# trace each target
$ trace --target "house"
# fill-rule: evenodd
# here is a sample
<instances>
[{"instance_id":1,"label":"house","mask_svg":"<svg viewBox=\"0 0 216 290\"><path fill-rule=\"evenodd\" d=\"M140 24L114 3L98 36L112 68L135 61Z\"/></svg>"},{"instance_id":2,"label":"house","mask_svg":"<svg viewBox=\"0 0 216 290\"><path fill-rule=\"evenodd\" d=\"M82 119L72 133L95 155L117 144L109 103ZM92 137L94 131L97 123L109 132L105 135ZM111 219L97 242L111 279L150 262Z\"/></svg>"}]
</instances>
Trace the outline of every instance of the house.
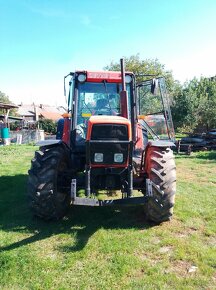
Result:
<instances>
[{"instance_id":1,"label":"house","mask_svg":"<svg viewBox=\"0 0 216 290\"><path fill-rule=\"evenodd\" d=\"M18 109L17 114L25 120L25 122L30 123L34 123L40 119L50 119L54 121L58 121L61 117L62 119L62 114L65 113L66 110L62 107L57 107L48 105L40 104L38 105L33 103L32 105L22 104L18 105Z\"/></svg>"}]
</instances>

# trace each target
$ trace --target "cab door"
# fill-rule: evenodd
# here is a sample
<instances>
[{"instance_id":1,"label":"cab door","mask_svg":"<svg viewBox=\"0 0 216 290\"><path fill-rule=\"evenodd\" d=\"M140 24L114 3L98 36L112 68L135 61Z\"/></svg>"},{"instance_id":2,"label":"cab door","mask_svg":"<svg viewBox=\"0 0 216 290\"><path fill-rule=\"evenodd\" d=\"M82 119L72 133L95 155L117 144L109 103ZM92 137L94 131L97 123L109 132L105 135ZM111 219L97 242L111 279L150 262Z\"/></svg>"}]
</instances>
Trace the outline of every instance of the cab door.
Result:
<instances>
[{"instance_id":1,"label":"cab door","mask_svg":"<svg viewBox=\"0 0 216 290\"><path fill-rule=\"evenodd\" d=\"M172 119L166 87L165 83L164 78L155 78L157 79L148 80L141 83L137 85L137 90L138 118L143 125L143 126L147 128L150 138L164 140L170 140L175 141L175 137L173 124Z\"/></svg>"}]
</instances>

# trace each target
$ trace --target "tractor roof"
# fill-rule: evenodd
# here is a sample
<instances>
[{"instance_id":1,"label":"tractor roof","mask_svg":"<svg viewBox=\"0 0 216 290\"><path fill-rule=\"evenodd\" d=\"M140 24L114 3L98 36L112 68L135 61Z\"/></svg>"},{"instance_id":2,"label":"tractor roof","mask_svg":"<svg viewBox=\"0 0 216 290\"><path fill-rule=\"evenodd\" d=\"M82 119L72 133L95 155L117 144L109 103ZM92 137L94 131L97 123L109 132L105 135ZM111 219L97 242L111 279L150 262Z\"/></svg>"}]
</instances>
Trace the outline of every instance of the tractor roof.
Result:
<instances>
[{"instance_id":1,"label":"tractor roof","mask_svg":"<svg viewBox=\"0 0 216 290\"><path fill-rule=\"evenodd\" d=\"M117 82L121 83L122 79L121 78L121 72L119 71L76 71L77 74L82 74L80 73L86 74L87 78L86 80L89 82L97 82L100 80L104 80L108 82ZM131 72L126 72L126 74L133 75L133 73Z\"/></svg>"}]
</instances>

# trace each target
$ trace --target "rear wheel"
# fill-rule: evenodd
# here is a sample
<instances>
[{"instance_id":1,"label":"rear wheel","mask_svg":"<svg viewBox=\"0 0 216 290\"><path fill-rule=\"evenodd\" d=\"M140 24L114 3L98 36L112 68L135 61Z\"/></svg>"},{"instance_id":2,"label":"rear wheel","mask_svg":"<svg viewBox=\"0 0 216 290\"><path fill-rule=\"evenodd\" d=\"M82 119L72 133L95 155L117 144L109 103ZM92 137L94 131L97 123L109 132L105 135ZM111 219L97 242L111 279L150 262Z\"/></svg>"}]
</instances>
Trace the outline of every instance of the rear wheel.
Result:
<instances>
[{"instance_id":1,"label":"rear wheel","mask_svg":"<svg viewBox=\"0 0 216 290\"><path fill-rule=\"evenodd\" d=\"M147 205L147 210L146 215L148 220L158 223L165 221L170 220L173 214L173 207L175 202L176 184L176 169L173 151L169 148L154 147L150 147L147 152L147 161L148 165L147 167L148 175L149 179L153 182L152 191L152 196L150 196Z\"/></svg>"},{"instance_id":2,"label":"rear wheel","mask_svg":"<svg viewBox=\"0 0 216 290\"><path fill-rule=\"evenodd\" d=\"M69 165L70 156L68 149L61 146L57 146L53 147L43 147L39 149L41 150L35 152L35 156L32 160L32 165L29 171L28 184L28 196L30 200L30 206L32 210L35 215L47 220L52 219L58 219L64 216L69 207L70 203L70 194L69 190L70 186Z\"/></svg>"}]
</instances>

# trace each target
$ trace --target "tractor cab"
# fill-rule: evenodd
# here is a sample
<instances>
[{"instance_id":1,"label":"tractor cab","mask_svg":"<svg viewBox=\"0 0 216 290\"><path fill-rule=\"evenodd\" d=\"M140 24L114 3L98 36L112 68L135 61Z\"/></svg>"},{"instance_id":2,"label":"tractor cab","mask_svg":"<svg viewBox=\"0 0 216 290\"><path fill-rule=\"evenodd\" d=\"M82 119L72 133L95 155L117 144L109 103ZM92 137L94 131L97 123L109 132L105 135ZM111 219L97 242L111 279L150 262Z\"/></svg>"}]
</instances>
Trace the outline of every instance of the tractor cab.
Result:
<instances>
[{"instance_id":1,"label":"tractor cab","mask_svg":"<svg viewBox=\"0 0 216 290\"><path fill-rule=\"evenodd\" d=\"M134 118L134 114L132 117L131 108L131 104L135 103L131 97L133 94L134 81L133 83L134 75L131 73L126 73L127 104L124 104L121 97L122 87L121 72L102 72L78 71L71 75L69 95L68 101L69 107L69 112L71 112L71 141L74 146L74 150L81 151L85 150L84 146L86 141L88 124L91 117L96 116L110 116L110 120L112 120L114 116L122 116L122 108L127 107L129 119Z\"/></svg>"}]
</instances>

